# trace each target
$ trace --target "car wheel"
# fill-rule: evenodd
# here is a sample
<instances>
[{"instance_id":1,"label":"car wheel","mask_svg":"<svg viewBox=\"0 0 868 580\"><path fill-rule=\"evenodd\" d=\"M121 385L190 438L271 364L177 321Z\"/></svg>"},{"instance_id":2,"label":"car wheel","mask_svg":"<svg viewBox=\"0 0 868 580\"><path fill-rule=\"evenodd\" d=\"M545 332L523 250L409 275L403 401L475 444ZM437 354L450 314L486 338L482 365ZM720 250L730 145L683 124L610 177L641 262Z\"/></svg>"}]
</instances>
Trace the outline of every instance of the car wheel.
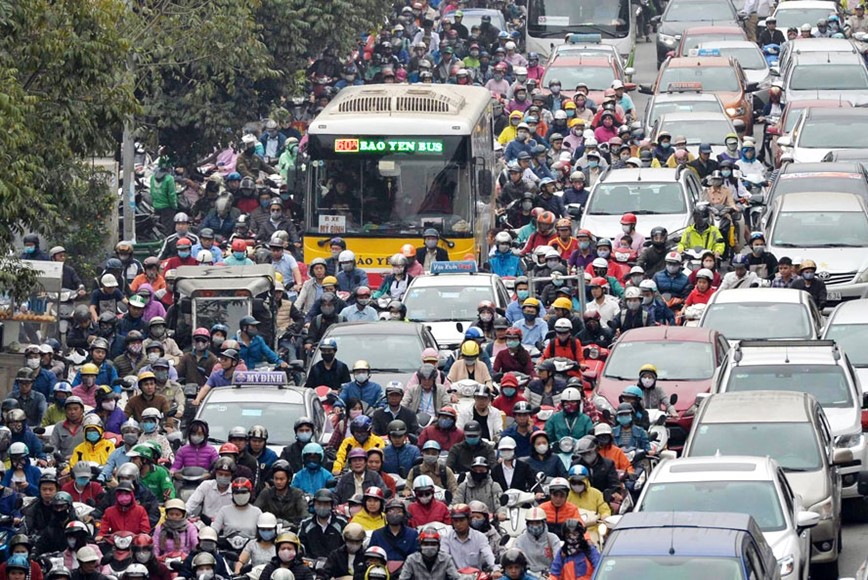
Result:
<instances>
[{"instance_id":1,"label":"car wheel","mask_svg":"<svg viewBox=\"0 0 868 580\"><path fill-rule=\"evenodd\" d=\"M837 580L839 577L839 569L838 560L834 561L835 562L813 565L811 568L811 580Z\"/></svg>"}]
</instances>

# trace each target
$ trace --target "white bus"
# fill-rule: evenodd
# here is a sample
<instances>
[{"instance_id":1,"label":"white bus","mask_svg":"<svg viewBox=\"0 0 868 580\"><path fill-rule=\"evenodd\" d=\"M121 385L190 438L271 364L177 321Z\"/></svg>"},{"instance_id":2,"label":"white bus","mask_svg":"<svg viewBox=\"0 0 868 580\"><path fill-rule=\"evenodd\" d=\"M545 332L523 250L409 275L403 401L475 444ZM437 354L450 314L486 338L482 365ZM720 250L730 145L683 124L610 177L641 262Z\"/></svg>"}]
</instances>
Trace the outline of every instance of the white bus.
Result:
<instances>
[{"instance_id":1,"label":"white bus","mask_svg":"<svg viewBox=\"0 0 868 580\"><path fill-rule=\"evenodd\" d=\"M490 93L483 88L448 85L379 85L347 87L309 124L307 151L309 158L306 181L304 243L305 260L329 256L328 239L340 236L355 253L359 266L375 274L390 269L387 260L406 243L421 246L423 231L433 227L441 235L441 246L448 251L452 260L487 258L486 232L494 225L495 156Z\"/></svg>"},{"instance_id":2,"label":"white bus","mask_svg":"<svg viewBox=\"0 0 868 580\"><path fill-rule=\"evenodd\" d=\"M566 35L573 33L600 34L604 44L614 45L625 63L629 60L636 38L636 24L635 13L630 0L529 0L526 30L526 49L545 55L549 55L554 45L564 44Z\"/></svg>"}]
</instances>

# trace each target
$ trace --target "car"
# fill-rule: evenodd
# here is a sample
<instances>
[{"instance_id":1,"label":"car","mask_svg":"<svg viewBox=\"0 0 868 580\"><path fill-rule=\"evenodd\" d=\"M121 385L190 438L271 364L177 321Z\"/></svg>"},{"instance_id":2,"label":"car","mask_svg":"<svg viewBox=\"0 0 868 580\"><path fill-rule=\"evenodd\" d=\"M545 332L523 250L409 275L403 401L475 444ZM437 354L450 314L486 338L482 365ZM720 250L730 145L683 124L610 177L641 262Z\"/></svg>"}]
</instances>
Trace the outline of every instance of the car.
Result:
<instances>
[{"instance_id":1,"label":"car","mask_svg":"<svg viewBox=\"0 0 868 580\"><path fill-rule=\"evenodd\" d=\"M811 532L803 533L819 523L819 514L804 510L800 496L794 493L781 466L773 458L733 455L664 459L650 474L634 509L637 513L686 512L712 512L735 511L753 518L773 552L782 578L808 580L811 546Z\"/></svg>"},{"instance_id":2,"label":"car","mask_svg":"<svg viewBox=\"0 0 868 580\"><path fill-rule=\"evenodd\" d=\"M677 91L660 93L651 97L647 102L644 117L644 126L651 128L661 115L668 113L704 112L725 114L724 108L719 98L713 94L701 92L701 84L696 89L690 90L686 89Z\"/></svg>"},{"instance_id":3,"label":"car","mask_svg":"<svg viewBox=\"0 0 868 580\"><path fill-rule=\"evenodd\" d=\"M702 190L695 172L684 166L678 168L656 168L620 169L609 171L595 183L588 198L587 207L581 218L580 227L591 231L597 236L612 238L622 231L620 219L624 213L632 212L638 216L640 229L645 219L648 226L663 226L672 234L687 227L692 221L693 208L698 201Z\"/></svg>"},{"instance_id":4,"label":"car","mask_svg":"<svg viewBox=\"0 0 868 580\"><path fill-rule=\"evenodd\" d=\"M843 302L836 307L827 319L822 338L834 340L847 354L848 359L855 368L863 393L868 393L868 349L864 349L868 341L868 299L862 299ZM862 417L863 425L868 431L868 411L863 411Z\"/></svg>"},{"instance_id":5,"label":"car","mask_svg":"<svg viewBox=\"0 0 868 580\"><path fill-rule=\"evenodd\" d=\"M771 136L771 150L776 168L781 166L781 161L782 149L777 143L778 138L790 134L800 119L803 112L810 108L851 108L852 104L848 101L841 100L819 99L810 99L797 101L785 104L783 110L782 116L770 128L767 124L766 130Z\"/></svg>"},{"instance_id":6,"label":"car","mask_svg":"<svg viewBox=\"0 0 868 580\"><path fill-rule=\"evenodd\" d=\"M724 336L714 330L675 326L653 326L629 330L621 335L611 348L608 357L598 380L597 392L608 400L616 408L621 394L627 386L637 385L639 370L644 364L655 364L658 374L658 383L668 395L677 394L678 398L675 404L677 416L670 419L667 424L669 431L669 447L677 449L682 446L692 423L694 404L698 394L710 392L715 371L725 359L729 346Z\"/></svg>"},{"instance_id":7,"label":"car","mask_svg":"<svg viewBox=\"0 0 868 580\"><path fill-rule=\"evenodd\" d=\"M443 273L416 277L411 281L403 298L409 320L423 324L430 330L440 347L452 349L457 348L464 339L464 332L477 318L477 310L479 303L485 300L493 302L498 311L505 311L511 299L502 280L494 274L480 273L469 274Z\"/></svg>"},{"instance_id":8,"label":"car","mask_svg":"<svg viewBox=\"0 0 868 580\"><path fill-rule=\"evenodd\" d=\"M314 423L314 439L325 442L330 439L333 429L332 423L328 418L314 389L287 385L285 372L236 371L233 378L233 386L217 387L211 389L198 407L195 418L208 422L209 430L209 442L217 446L227 441L229 430L238 425L248 429L254 425L264 426L268 432L267 446L279 455L284 447L295 441L294 422L301 417L310 417Z\"/></svg>"},{"instance_id":9,"label":"car","mask_svg":"<svg viewBox=\"0 0 868 580\"><path fill-rule=\"evenodd\" d=\"M676 48L685 30L692 27L707 24L712 24L722 26L738 26L739 18L731 2L716 0L671 0L667 5L662 15L653 18L652 22L658 23L656 40L657 54L657 65L659 69L670 51Z\"/></svg>"},{"instance_id":10,"label":"car","mask_svg":"<svg viewBox=\"0 0 868 580\"><path fill-rule=\"evenodd\" d=\"M697 48L698 53L705 51L725 57L732 57L740 63L748 83L757 83L758 89L753 95L755 100L755 109L758 103L765 103L768 99L768 90L771 85L771 76L770 69L764 55L756 43L745 40L715 40L713 41L702 41Z\"/></svg>"},{"instance_id":11,"label":"car","mask_svg":"<svg viewBox=\"0 0 868 580\"><path fill-rule=\"evenodd\" d=\"M824 38L797 38L783 44L781 48L781 52L778 64L770 68L773 75L780 75L781 72L787 69L792 56L796 54L805 54L811 52L821 52L829 54L834 53L848 53L860 52L853 41L848 39ZM782 25L778 22L778 29L785 30L779 27ZM791 1L801 1L799 0L788 0L788 4Z\"/></svg>"},{"instance_id":12,"label":"car","mask_svg":"<svg viewBox=\"0 0 868 580\"><path fill-rule=\"evenodd\" d=\"M676 511L661 517L660 513L626 513L612 530L603 549L601 560L593 578L597 580L620 580L682 578L725 578L733 580L777 580L781 578L775 556L754 519L747 514Z\"/></svg>"},{"instance_id":13,"label":"car","mask_svg":"<svg viewBox=\"0 0 868 580\"><path fill-rule=\"evenodd\" d=\"M806 291L784 288L748 288L717 291L711 297L701 317L699 327L713 329L723 334L732 346L739 340L749 339L766 340L799 339L812 340L819 337L822 325L820 314L810 295Z\"/></svg>"},{"instance_id":14,"label":"car","mask_svg":"<svg viewBox=\"0 0 868 580\"><path fill-rule=\"evenodd\" d=\"M868 202L868 171L860 162L824 162L788 163L782 166L765 197L765 203L769 205L782 195L801 192L823 193L828 192L851 193L859 195Z\"/></svg>"},{"instance_id":15,"label":"car","mask_svg":"<svg viewBox=\"0 0 868 580\"><path fill-rule=\"evenodd\" d=\"M681 57L688 56L698 56L691 52L701 46L701 44L708 42L739 40L746 41L747 37L743 28L739 26L731 26L707 25L687 28L683 33L677 48L669 56Z\"/></svg>"},{"instance_id":16,"label":"car","mask_svg":"<svg viewBox=\"0 0 868 580\"><path fill-rule=\"evenodd\" d=\"M371 379L384 387L392 380L406 383L412 373L418 370L421 365L421 352L427 348L438 349L438 344L431 332L425 325L408 323L401 321L380 321L376 322L349 322L336 324L329 327L322 339L335 339L338 347L336 357L351 368L356 360L366 360L371 368ZM316 364L321 358L318 346L310 358L310 365Z\"/></svg>"},{"instance_id":17,"label":"car","mask_svg":"<svg viewBox=\"0 0 868 580\"><path fill-rule=\"evenodd\" d=\"M618 60L627 77L631 76L636 73L634 69L627 69L622 60L616 46L602 43L602 35L589 33L582 34L578 33L574 33L566 35L564 44L560 44L554 47L548 60L546 66L559 56L593 56L612 57Z\"/></svg>"},{"instance_id":18,"label":"car","mask_svg":"<svg viewBox=\"0 0 868 580\"><path fill-rule=\"evenodd\" d=\"M830 53L812 52L810 53L793 55L787 69L782 72L783 89L787 102L795 102L806 99L835 99L848 101L857 107L868 105L868 70L861 53Z\"/></svg>"},{"instance_id":19,"label":"car","mask_svg":"<svg viewBox=\"0 0 868 580\"><path fill-rule=\"evenodd\" d=\"M725 113L703 112L693 112L689 113L667 113L660 116L652 128L650 134L651 141L657 143L657 137L663 130L672 135L684 135L687 139L687 148L690 153L697 157L700 144L706 143L711 145L713 158L726 150L725 139L726 135L737 132L732 122Z\"/></svg>"},{"instance_id":20,"label":"car","mask_svg":"<svg viewBox=\"0 0 868 580\"><path fill-rule=\"evenodd\" d=\"M611 87L613 80L622 80L627 91L635 90L636 85L628 81L625 69L621 68L620 60L610 56L583 56L567 53L550 59L540 84L544 93L548 94L548 85L552 79L558 79L561 83L563 88L561 94L566 97L572 97L575 93L576 86L580 83L586 84L589 89L589 97L597 103L601 103L604 91Z\"/></svg>"},{"instance_id":21,"label":"car","mask_svg":"<svg viewBox=\"0 0 868 580\"><path fill-rule=\"evenodd\" d=\"M839 12L838 3L833 0L787 0L778 4L773 14L776 20L778 30L786 31L790 27L800 28L803 24L808 23L814 28L819 19L825 19L832 14L838 14L842 24L845 20ZM764 27L765 21L760 24Z\"/></svg>"},{"instance_id":22,"label":"car","mask_svg":"<svg viewBox=\"0 0 868 580\"><path fill-rule=\"evenodd\" d=\"M850 448L853 455L853 464L841 468L843 498L860 498L858 502L852 502L854 511L860 509L862 502L857 488L858 478L863 465L868 464L868 452L862 432L861 415L865 398L855 371L848 358L833 340L811 341L740 341L729 351L725 363L719 367L714 380L713 392L748 392L758 390L769 390L805 392L813 395L823 408L830 425L836 448Z\"/></svg>"},{"instance_id":23,"label":"car","mask_svg":"<svg viewBox=\"0 0 868 580\"><path fill-rule=\"evenodd\" d=\"M661 66L654 86L640 85L640 92L647 94L655 94L686 83L693 87L699 87L702 91L716 94L724 104L725 111L733 121L740 120L744 123L748 135L753 133L753 110L750 93L758 89L758 85L748 82L742 68L735 59L723 57L683 57L669 59Z\"/></svg>"},{"instance_id":24,"label":"car","mask_svg":"<svg viewBox=\"0 0 868 580\"><path fill-rule=\"evenodd\" d=\"M868 109L841 107L839 108L809 108L804 111L790 134L777 138L777 146L791 154L793 162L820 162L832 150L839 150L847 148L856 148L860 149L868 147L868 136L860 132L868 129ZM846 126L851 133L845 142L840 139L840 130Z\"/></svg>"},{"instance_id":25,"label":"car","mask_svg":"<svg viewBox=\"0 0 868 580\"><path fill-rule=\"evenodd\" d=\"M861 298L868 286L868 211L865 201L860 194L829 192L798 192L780 196L769 206L765 221L765 234L768 250L777 256L788 255L812 259L817 265L817 277L825 282L827 292L827 303L832 304L845 300Z\"/></svg>"},{"instance_id":26,"label":"car","mask_svg":"<svg viewBox=\"0 0 868 580\"><path fill-rule=\"evenodd\" d=\"M836 448L826 416L819 402L810 394L778 391L753 391L749 392L715 394L707 396L698 407L691 430L682 452L682 457L765 456L775 460L782 468L793 491L800 496L805 509L820 515L819 524L811 530L811 563L827 568L821 576L837 578L838 545L841 537L841 478L837 467L853 460L851 450Z\"/></svg>"},{"instance_id":27,"label":"car","mask_svg":"<svg viewBox=\"0 0 868 580\"><path fill-rule=\"evenodd\" d=\"M868 149L863 149L847 149L833 150L826 154L823 159L823 162L854 161L862 162L868 160Z\"/></svg>"},{"instance_id":28,"label":"car","mask_svg":"<svg viewBox=\"0 0 868 580\"><path fill-rule=\"evenodd\" d=\"M480 26L484 16L490 17L492 26L496 27L499 30L509 30L506 20L502 11L494 9L472 8L462 8L463 14L462 25L466 27L468 31L474 26ZM444 18L451 18L454 23L454 11L450 11L443 15Z\"/></svg>"}]
</instances>

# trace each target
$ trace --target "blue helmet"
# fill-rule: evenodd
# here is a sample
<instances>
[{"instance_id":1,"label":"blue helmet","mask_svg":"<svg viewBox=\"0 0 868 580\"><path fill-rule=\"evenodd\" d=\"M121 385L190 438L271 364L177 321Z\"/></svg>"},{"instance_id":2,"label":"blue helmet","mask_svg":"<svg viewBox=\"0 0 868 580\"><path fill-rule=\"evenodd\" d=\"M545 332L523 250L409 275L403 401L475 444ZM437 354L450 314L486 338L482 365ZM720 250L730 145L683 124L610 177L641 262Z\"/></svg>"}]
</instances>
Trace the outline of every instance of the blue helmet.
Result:
<instances>
[{"instance_id":1,"label":"blue helmet","mask_svg":"<svg viewBox=\"0 0 868 580\"><path fill-rule=\"evenodd\" d=\"M228 326L221 323L217 323L212 326L210 330L211 335L217 332L222 332L225 336L229 336L229 330Z\"/></svg>"},{"instance_id":2,"label":"blue helmet","mask_svg":"<svg viewBox=\"0 0 868 580\"><path fill-rule=\"evenodd\" d=\"M570 467L568 474L569 478L573 478L588 479L590 475L588 468L583 465L578 464Z\"/></svg>"},{"instance_id":3,"label":"blue helmet","mask_svg":"<svg viewBox=\"0 0 868 580\"><path fill-rule=\"evenodd\" d=\"M351 433L359 431L370 432L372 427L372 421L370 417L366 415L360 415L352 420L350 429Z\"/></svg>"},{"instance_id":4,"label":"blue helmet","mask_svg":"<svg viewBox=\"0 0 868 580\"><path fill-rule=\"evenodd\" d=\"M30 571L30 563L27 556L20 554L14 554L10 556L6 562L6 566L7 570L11 570L15 569L22 570L29 573Z\"/></svg>"},{"instance_id":5,"label":"blue helmet","mask_svg":"<svg viewBox=\"0 0 868 580\"><path fill-rule=\"evenodd\" d=\"M68 394L72 394L72 387L70 383L62 381L55 384L53 388L53 393L63 392Z\"/></svg>"},{"instance_id":6,"label":"blue helmet","mask_svg":"<svg viewBox=\"0 0 868 580\"><path fill-rule=\"evenodd\" d=\"M644 395L642 391L638 386L634 385L629 385L631 386L626 387L622 393L622 395L636 397L641 399Z\"/></svg>"},{"instance_id":7,"label":"blue helmet","mask_svg":"<svg viewBox=\"0 0 868 580\"><path fill-rule=\"evenodd\" d=\"M465 340L476 340L484 338L483 332L477 327L469 327L465 332Z\"/></svg>"},{"instance_id":8,"label":"blue helmet","mask_svg":"<svg viewBox=\"0 0 868 580\"><path fill-rule=\"evenodd\" d=\"M747 268L748 264L748 260L746 255L741 254L735 254L732 259L732 266L735 267L741 266Z\"/></svg>"},{"instance_id":9,"label":"blue helmet","mask_svg":"<svg viewBox=\"0 0 868 580\"><path fill-rule=\"evenodd\" d=\"M332 349L336 351L338 347L337 342L334 338L326 338L321 341L319 349L328 348Z\"/></svg>"},{"instance_id":10,"label":"blue helmet","mask_svg":"<svg viewBox=\"0 0 868 580\"><path fill-rule=\"evenodd\" d=\"M302 451L302 457L306 456L304 455L314 454L318 455L321 460L324 456L324 452L322 446L318 443L312 442L305 445Z\"/></svg>"},{"instance_id":11,"label":"blue helmet","mask_svg":"<svg viewBox=\"0 0 868 580\"><path fill-rule=\"evenodd\" d=\"M226 178L226 181L241 181L242 177L240 173L236 172L231 172L233 173L228 174Z\"/></svg>"}]
</instances>

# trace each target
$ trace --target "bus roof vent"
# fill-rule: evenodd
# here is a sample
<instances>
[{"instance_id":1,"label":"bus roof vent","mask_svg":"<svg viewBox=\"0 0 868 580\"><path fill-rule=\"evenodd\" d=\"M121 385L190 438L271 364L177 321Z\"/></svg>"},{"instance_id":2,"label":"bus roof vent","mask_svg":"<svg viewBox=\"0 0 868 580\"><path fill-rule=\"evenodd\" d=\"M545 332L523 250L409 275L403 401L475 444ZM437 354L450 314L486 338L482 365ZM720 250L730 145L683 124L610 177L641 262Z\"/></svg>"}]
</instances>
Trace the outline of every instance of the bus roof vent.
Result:
<instances>
[{"instance_id":1,"label":"bus roof vent","mask_svg":"<svg viewBox=\"0 0 868 580\"><path fill-rule=\"evenodd\" d=\"M338 112L343 113L386 113L390 112L391 97L387 94L381 91L370 91L354 95L340 102L338 106Z\"/></svg>"},{"instance_id":2,"label":"bus roof vent","mask_svg":"<svg viewBox=\"0 0 868 580\"><path fill-rule=\"evenodd\" d=\"M418 91L409 91L403 96L396 97L395 101L395 112L406 113L435 113L456 114L463 107L465 100L463 97L456 95L450 96L442 94L438 94L427 90L420 90Z\"/></svg>"}]
</instances>

